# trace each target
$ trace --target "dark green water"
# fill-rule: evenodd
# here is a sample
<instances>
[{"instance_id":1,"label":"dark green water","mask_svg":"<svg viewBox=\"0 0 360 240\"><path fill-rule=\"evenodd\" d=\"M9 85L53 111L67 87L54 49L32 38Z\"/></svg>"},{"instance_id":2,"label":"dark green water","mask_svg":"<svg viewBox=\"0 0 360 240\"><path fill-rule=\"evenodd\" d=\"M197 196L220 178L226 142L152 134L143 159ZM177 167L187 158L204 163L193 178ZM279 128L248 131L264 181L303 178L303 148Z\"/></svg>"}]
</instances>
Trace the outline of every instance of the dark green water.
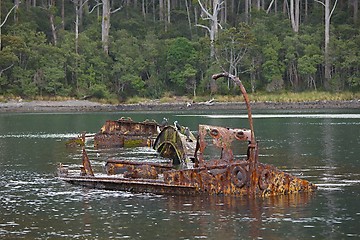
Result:
<instances>
[{"instance_id":1,"label":"dark green water","mask_svg":"<svg viewBox=\"0 0 360 240\"><path fill-rule=\"evenodd\" d=\"M113 113L59 114L0 114L0 239L110 239L114 238L127 239L324 239L360 239L360 109L351 111L293 112L276 111L258 112L254 114L255 134L260 143L260 162L273 164L279 168L312 181L320 187L315 194L298 194L262 199L237 198L220 196L188 197L129 193L97 190L78 187L57 180L54 176L57 163L61 162L74 166L79 165L80 150L66 149L63 142L83 131L95 134L106 119L116 119L122 116L130 116L135 120L154 119L160 122L163 117L178 121L192 130L196 130L198 124L206 124L233 127L248 127L245 113L219 112ZM97 155L110 157L119 156L130 159L143 159L156 157L156 153L146 148L137 148L129 150L120 150L116 153L102 152L89 152L93 160ZM102 161L95 161L94 165L101 169Z\"/></svg>"}]
</instances>

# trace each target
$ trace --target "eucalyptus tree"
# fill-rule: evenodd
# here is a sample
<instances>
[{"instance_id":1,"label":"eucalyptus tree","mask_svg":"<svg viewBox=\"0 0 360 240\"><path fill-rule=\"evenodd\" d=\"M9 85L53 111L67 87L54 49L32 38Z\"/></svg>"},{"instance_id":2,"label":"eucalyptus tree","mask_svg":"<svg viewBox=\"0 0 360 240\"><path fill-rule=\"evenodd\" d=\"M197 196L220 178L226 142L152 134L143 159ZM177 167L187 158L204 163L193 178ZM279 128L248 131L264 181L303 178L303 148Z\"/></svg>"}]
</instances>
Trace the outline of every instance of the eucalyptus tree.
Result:
<instances>
[{"instance_id":1,"label":"eucalyptus tree","mask_svg":"<svg viewBox=\"0 0 360 240\"><path fill-rule=\"evenodd\" d=\"M102 38L103 52L104 50L105 54L109 54L109 38L110 28L111 24L110 19L111 14L115 13L123 8L123 6L122 4L124 1L115 9L113 10L111 10L111 1L109 0L102 0Z\"/></svg>"},{"instance_id":2,"label":"eucalyptus tree","mask_svg":"<svg viewBox=\"0 0 360 240\"><path fill-rule=\"evenodd\" d=\"M325 0L319 1L321 0L315 0L315 2L319 3L323 6L325 11L324 14L324 23L325 27L324 38L324 62L325 60L324 67L324 78L325 76L324 82L324 86L326 90L329 90L330 86L329 87L329 82L331 78L331 65L329 53L330 32L330 24L331 18L336 7L338 0L335 0L335 1L331 9L331 4L330 0Z\"/></svg>"},{"instance_id":3,"label":"eucalyptus tree","mask_svg":"<svg viewBox=\"0 0 360 240\"><path fill-rule=\"evenodd\" d=\"M198 0L198 2L201 8L203 15L203 20L208 20L210 26L206 26L201 24L197 24L195 25L204 28L208 31L209 35L211 48L210 53L211 58L215 58L215 40L217 39L219 30L219 24L218 15L224 2L224 0L212 0L211 4L209 4L209 6L204 5L202 1L203 0Z\"/></svg>"},{"instance_id":4,"label":"eucalyptus tree","mask_svg":"<svg viewBox=\"0 0 360 240\"><path fill-rule=\"evenodd\" d=\"M13 10L19 6L16 4L14 4L12 8L8 11L3 21L1 16L2 12L2 1L0 1L0 51L2 48L2 28L5 24L7 22L8 18Z\"/></svg>"},{"instance_id":5,"label":"eucalyptus tree","mask_svg":"<svg viewBox=\"0 0 360 240\"><path fill-rule=\"evenodd\" d=\"M237 27L233 27L223 30L219 36L217 43L217 51L216 51L220 64L223 68L227 68L227 72L228 72L236 76L238 75L239 66L248 53L255 41L255 38L251 31L250 26L244 23L240 23ZM230 88L230 81L228 81L228 88Z\"/></svg>"},{"instance_id":6,"label":"eucalyptus tree","mask_svg":"<svg viewBox=\"0 0 360 240\"><path fill-rule=\"evenodd\" d=\"M300 0L290 0L290 12L289 12L291 23L292 28L295 33L298 33L299 31L300 13Z\"/></svg>"}]
</instances>

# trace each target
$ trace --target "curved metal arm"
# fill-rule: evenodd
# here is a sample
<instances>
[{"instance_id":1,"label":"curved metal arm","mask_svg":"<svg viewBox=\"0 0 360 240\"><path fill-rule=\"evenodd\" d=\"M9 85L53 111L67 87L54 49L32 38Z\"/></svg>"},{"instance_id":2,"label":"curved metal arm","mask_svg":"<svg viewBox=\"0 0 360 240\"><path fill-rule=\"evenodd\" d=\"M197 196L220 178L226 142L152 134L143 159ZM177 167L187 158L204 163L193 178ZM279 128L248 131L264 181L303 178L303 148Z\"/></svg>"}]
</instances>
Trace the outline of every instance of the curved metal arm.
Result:
<instances>
[{"instance_id":1,"label":"curved metal arm","mask_svg":"<svg viewBox=\"0 0 360 240\"><path fill-rule=\"evenodd\" d=\"M215 74L211 77L215 80L216 80L221 77L226 77L232 79L235 84L239 86L242 94L244 98L245 103L247 108L249 125L251 132L251 146L252 144L254 148L256 144L256 141L254 132L252 116L250 103L246 90L243 85L240 79L237 77L233 75L226 72L224 72L222 73Z\"/></svg>"}]
</instances>

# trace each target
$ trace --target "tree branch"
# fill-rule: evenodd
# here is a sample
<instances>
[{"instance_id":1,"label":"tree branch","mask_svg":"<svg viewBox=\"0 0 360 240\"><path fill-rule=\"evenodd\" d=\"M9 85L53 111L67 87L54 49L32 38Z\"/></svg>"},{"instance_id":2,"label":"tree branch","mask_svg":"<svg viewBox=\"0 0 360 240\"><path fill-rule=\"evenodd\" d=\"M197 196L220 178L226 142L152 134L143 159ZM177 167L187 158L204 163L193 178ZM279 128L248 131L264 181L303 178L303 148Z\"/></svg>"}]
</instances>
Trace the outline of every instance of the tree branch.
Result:
<instances>
[{"instance_id":1,"label":"tree branch","mask_svg":"<svg viewBox=\"0 0 360 240\"><path fill-rule=\"evenodd\" d=\"M115 13L119 11L124 7L124 2L126 1L123 0L122 3L122 5L116 9L110 12L110 14L111 14Z\"/></svg>"},{"instance_id":2,"label":"tree branch","mask_svg":"<svg viewBox=\"0 0 360 240\"><path fill-rule=\"evenodd\" d=\"M221 6L226 2L222 1L221 2L217 4L214 8L213 14L218 14L218 12L223 8Z\"/></svg>"},{"instance_id":3,"label":"tree branch","mask_svg":"<svg viewBox=\"0 0 360 240\"><path fill-rule=\"evenodd\" d=\"M209 27L199 24L194 25L200 27L207 29L209 32L211 31Z\"/></svg>"},{"instance_id":4,"label":"tree branch","mask_svg":"<svg viewBox=\"0 0 360 240\"><path fill-rule=\"evenodd\" d=\"M102 5L102 3L97 1L97 4L89 11L90 15L98 6Z\"/></svg>"},{"instance_id":5,"label":"tree branch","mask_svg":"<svg viewBox=\"0 0 360 240\"><path fill-rule=\"evenodd\" d=\"M3 23L0 24L0 28L1 27L4 25L12 11L14 10L17 5L14 5L7 14L3 22Z\"/></svg>"},{"instance_id":6,"label":"tree branch","mask_svg":"<svg viewBox=\"0 0 360 240\"><path fill-rule=\"evenodd\" d=\"M330 19L336 7L338 0L336 0L331 11L329 15L329 17Z\"/></svg>"},{"instance_id":7,"label":"tree branch","mask_svg":"<svg viewBox=\"0 0 360 240\"><path fill-rule=\"evenodd\" d=\"M275 0L272 0L271 3L270 3L268 8L266 12L268 14Z\"/></svg>"},{"instance_id":8,"label":"tree branch","mask_svg":"<svg viewBox=\"0 0 360 240\"><path fill-rule=\"evenodd\" d=\"M14 66L14 64L9 65L11 66L6 67L6 68L1 70L0 73L0 78L2 74L2 73L7 70Z\"/></svg>"},{"instance_id":9,"label":"tree branch","mask_svg":"<svg viewBox=\"0 0 360 240\"><path fill-rule=\"evenodd\" d=\"M200 0L198 0L198 2L203 12L211 19L212 16L202 4Z\"/></svg>"},{"instance_id":10,"label":"tree branch","mask_svg":"<svg viewBox=\"0 0 360 240\"><path fill-rule=\"evenodd\" d=\"M89 1L87 0L86 1L85 0L81 6L82 7Z\"/></svg>"},{"instance_id":11,"label":"tree branch","mask_svg":"<svg viewBox=\"0 0 360 240\"><path fill-rule=\"evenodd\" d=\"M313 0L316 2L324 6L325 8L325 4L321 1L317 0Z\"/></svg>"},{"instance_id":12,"label":"tree branch","mask_svg":"<svg viewBox=\"0 0 360 240\"><path fill-rule=\"evenodd\" d=\"M115 13L122 9L123 7L124 6L120 6L120 7L112 11L110 11L111 14Z\"/></svg>"}]
</instances>

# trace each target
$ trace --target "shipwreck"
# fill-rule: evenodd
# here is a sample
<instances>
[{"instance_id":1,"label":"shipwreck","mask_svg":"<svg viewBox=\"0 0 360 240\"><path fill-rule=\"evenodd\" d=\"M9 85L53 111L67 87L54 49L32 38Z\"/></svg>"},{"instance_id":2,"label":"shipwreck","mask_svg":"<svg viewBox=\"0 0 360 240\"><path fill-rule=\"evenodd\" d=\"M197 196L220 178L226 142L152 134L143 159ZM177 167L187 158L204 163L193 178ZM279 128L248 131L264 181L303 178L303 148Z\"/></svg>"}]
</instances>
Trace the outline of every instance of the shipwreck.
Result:
<instances>
[{"instance_id":1,"label":"shipwreck","mask_svg":"<svg viewBox=\"0 0 360 240\"><path fill-rule=\"evenodd\" d=\"M198 132L196 137L185 127L174 125L163 126L151 146L162 156L173 160L167 163L121 160L107 160L104 167L106 174L100 174L94 173L84 145L82 145L82 165L80 173L70 174L66 166L60 165L58 169L58 178L69 183L94 188L148 193L197 195L202 194L217 194L237 196L271 196L283 194L290 194L300 192L313 192L317 186L308 181L279 170L275 166L259 162L259 146L256 140L253 125L250 102L245 89L239 78L227 73L212 75L215 80L222 77L230 78L240 89L247 107L249 129L241 128L230 128L219 126L199 125ZM130 126L138 126L137 134L134 139L142 144L147 137L152 138L155 133L155 129L159 130L159 125L155 123L138 125L132 121ZM105 135L110 132L121 132L119 126L120 121L116 123L108 123L103 126L102 142L110 143L121 142L124 136L118 133L115 139ZM146 132L145 137L140 133L144 130ZM126 144L116 144L121 147ZM81 141L85 141L84 134Z\"/></svg>"}]
</instances>

